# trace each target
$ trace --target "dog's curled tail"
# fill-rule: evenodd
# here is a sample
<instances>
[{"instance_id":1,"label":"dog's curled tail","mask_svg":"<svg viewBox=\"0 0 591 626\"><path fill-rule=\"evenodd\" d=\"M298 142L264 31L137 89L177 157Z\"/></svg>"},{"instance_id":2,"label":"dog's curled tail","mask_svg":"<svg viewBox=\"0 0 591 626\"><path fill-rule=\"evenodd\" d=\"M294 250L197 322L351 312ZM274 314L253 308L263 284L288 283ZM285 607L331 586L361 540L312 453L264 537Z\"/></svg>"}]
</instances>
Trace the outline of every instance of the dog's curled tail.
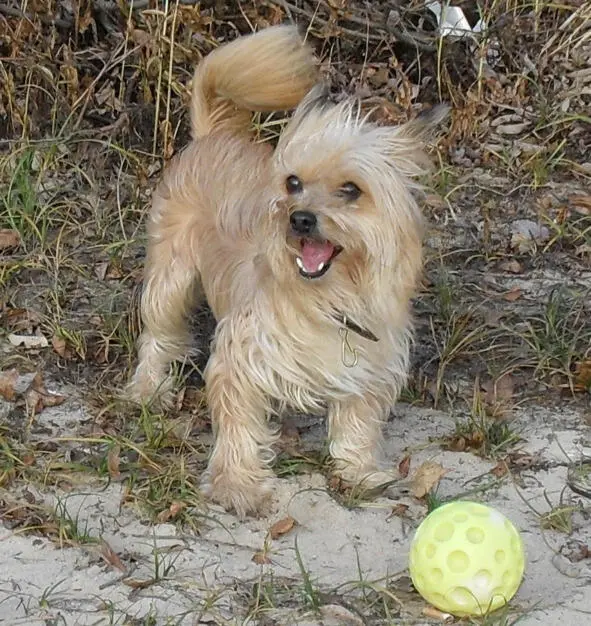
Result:
<instances>
[{"instance_id":1,"label":"dog's curled tail","mask_svg":"<svg viewBox=\"0 0 591 626\"><path fill-rule=\"evenodd\" d=\"M274 26L250 35L241 37L212 51L197 67L192 84L191 119L194 138L201 137L220 127L238 131L248 128L250 121L250 113L254 111L266 112L288 110L294 108L314 84L317 76L316 60L311 49L303 40L295 26Z\"/></svg>"}]
</instances>

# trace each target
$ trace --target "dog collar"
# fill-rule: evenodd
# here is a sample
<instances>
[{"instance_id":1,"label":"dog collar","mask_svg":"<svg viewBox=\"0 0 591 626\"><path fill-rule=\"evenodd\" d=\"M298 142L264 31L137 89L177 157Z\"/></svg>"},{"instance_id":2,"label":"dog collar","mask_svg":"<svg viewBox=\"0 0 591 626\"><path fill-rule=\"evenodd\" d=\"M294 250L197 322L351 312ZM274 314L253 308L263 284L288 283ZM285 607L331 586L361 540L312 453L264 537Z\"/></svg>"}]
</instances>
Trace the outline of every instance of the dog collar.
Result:
<instances>
[{"instance_id":1,"label":"dog collar","mask_svg":"<svg viewBox=\"0 0 591 626\"><path fill-rule=\"evenodd\" d=\"M352 320L344 313L339 313L337 319L342 324L348 329L364 338L375 342L379 341L378 337L368 329L361 326Z\"/></svg>"}]
</instances>

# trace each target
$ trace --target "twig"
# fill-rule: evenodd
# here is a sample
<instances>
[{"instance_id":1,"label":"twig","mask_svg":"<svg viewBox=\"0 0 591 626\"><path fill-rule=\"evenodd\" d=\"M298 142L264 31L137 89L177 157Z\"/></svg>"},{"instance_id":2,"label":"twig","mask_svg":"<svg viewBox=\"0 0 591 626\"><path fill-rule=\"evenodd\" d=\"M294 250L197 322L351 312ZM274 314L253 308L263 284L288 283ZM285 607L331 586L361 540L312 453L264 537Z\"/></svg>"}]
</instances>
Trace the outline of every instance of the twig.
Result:
<instances>
[{"instance_id":1,"label":"twig","mask_svg":"<svg viewBox=\"0 0 591 626\"><path fill-rule=\"evenodd\" d=\"M369 26L379 31L386 32L395 36L400 41L417 47L424 50L429 51L435 50L436 46L425 39L426 37L418 34L412 34L405 28L398 28L387 18L383 16L374 20L369 21L369 16L365 17L359 17L355 15L350 15L345 10L331 7L325 0L319 0L320 4L330 11L336 11L343 20L361 25L365 27Z\"/></svg>"},{"instance_id":2,"label":"twig","mask_svg":"<svg viewBox=\"0 0 591 626\"><path fill-rule=\"evenodd\" d=\"M329 21L321 18L316 14L312 14L306 10L295 5L293 5L285 1L281 1L280 4L287 10L288 8L291 12L305 16L312 22L310 23L316 22L323 26L329 25ZM384 37L361 32L338 26L339 30L341 33L366 40L381 42L384 40Z\"/></svg>"},{"instance_id":3,"label":"twig","mask_svg":"<svg viewBox=\"0 0 591 626\"><path fill-rule=\"evenodd\" d=\"M74 25L74 20L68 20L52 17L45 15L37 15L33 17L31 14L26 13L15 7L10 7L0 4L0 14L10 17L14 17L27 20L33 24L36 17L38 19L44 24L49 25L53 25L59 28L70 28Z\"/></svg>"},{"instance_id":4,"label":"twig","mask_svg":"<svg viewBox=\"0 0 591 626\"><path fill-rule=\"evenodd\" d=\"M380 22L364 17L349 15L338 9L334 9L322 0L320 0L320 4L327 9L332 11L336 10L339 19L371 28L381 33L380 35L355 30L340 26L338 27L340 32L346 35L366 40L381 42L389 35L394 36L397 41L407 43L425 51L432 51L436 49L435 45L425 41L418 35L414 35L389 23L387 19ZM329 21L319 17L302 8L290 3L285 0L282 0L278 3L288 11L302 15L306 17L312 22L316 21L323 26L329 25Z\"/></svg>"}]
</instances>

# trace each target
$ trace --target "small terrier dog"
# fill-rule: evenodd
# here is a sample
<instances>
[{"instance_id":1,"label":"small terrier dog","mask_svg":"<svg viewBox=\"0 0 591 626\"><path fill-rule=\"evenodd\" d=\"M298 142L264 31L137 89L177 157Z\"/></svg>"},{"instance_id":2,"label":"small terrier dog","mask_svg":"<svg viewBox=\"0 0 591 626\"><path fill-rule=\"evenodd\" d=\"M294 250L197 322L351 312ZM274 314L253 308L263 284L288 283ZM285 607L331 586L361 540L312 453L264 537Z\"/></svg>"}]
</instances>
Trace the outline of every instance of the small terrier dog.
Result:
<instances>
[{"instance_id":1,"label":"small terrier dog","mask_svg":"<svg viewBox=\"0 0 591 626\"><path fill-rule=\"evenodd\" d=\"M188 318L201 299L206 298L218 323L203 379L215 437L203 488L212 499L241 516L262 512L269 494L273 445L279 436L268 420L288 407L307 413L327 412L330 451L336 473L345 483L373 488L393 480L393 474L379 468L382 427L407 376L411 335L410 303L422 268L422 219L414 192L421 189L417 179L430 164L422 148L424 133L448 115L445 105L398 127L380 127L361 114L355 100L332 102L325 87L317 83L317 60L294 26L274 26L219 47L200 63L193 79L191 109L193 141L171 160L153 196L148 228L149 238L141 303L143 329L139 342L139 361L128 392L137 403L158 399L165 408L172 402L171 362L186 355L189 343ZM251 112L287 111L297 107L273 150L269 143L257 142L252 133Z\"/></svg>"}]
</instances>

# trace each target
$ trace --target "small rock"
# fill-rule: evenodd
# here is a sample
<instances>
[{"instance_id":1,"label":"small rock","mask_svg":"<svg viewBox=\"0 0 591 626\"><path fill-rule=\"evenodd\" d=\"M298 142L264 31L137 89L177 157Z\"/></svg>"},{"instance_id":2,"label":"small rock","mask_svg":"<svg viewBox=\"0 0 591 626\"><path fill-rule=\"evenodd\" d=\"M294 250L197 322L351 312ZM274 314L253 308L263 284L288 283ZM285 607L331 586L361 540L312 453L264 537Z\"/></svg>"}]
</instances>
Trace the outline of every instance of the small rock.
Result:
<instances>
[{"instance_id":1,"label":"small rock","mask_svg":"<svg viewBox=\"0 0 591 626\"><path fill-rule=\"evenodd\" d=\"M543 242L548 240L550 236L550 232L548 228L530 220L517 220L513 222L511 230L512 232L511 244L513 248L517 248L521 252L526 252L534 248L536 242Z\"/></svg>"}]
</instances>

